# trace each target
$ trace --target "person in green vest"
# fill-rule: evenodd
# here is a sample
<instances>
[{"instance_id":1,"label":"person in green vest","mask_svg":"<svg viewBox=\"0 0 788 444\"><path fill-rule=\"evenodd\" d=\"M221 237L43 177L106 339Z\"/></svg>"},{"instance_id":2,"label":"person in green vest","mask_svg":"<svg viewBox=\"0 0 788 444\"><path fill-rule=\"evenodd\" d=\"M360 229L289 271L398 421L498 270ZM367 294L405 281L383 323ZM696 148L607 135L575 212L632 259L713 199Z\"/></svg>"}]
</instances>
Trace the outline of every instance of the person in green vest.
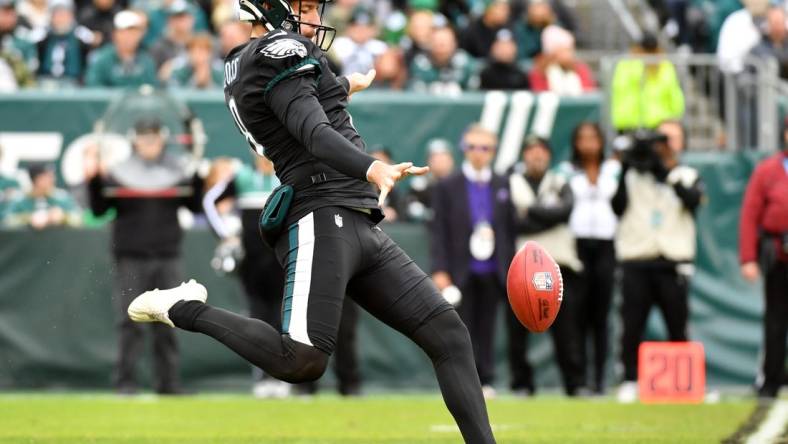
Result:
<instances>
[{"instance_id":1,"label":"person in green vest","mask_svg":"<svg viewBox=\"0 0 788 444\"><path fill-rule=\"evenodd\" d=\"M178 88L189 88L200 89L221 88L224 81L224 66L221 60L214 57L214 45L212 37L208 34L198 34L190 39L187 45L188 56L174 59L171 63L170 86Z\"/></svg>"},{"instance_id":2,"label":"person in green vest","mask_svg":"<svg viewBox=\"0 0 788 444\"><path fill-rule=\"evenodd\" d=\"M661 122L669 120L681 120L685 111L684 95L674 66L670 61L648 62L633 58L619 61L615 68L612 83L611 114L614 128L620 132L626 132L641 128L655 129ZM639 45L633 49L633 54L638 55L656 56L661 53L655 36L647 34Z\"/></svg>"},{"instance_id":3,"label":"person in green vest","mask_svg":"<svg viewBox=\"0 0 788 444\"><path fill-rule=\"evenodd\" d=\"M81 222L81 212L75 201L66 191L56 188L55 170L53 164L34 164L28 169L32 184L32 188L28 194L10 202L6 210L2 225L9 227L16 227L29 226L37 230L55 226L79 226Z\"/></svg>"},{"instance_id":4,"label":"person in green vest","mask_svg":"<svg viewBox=\"0 0 788 444\"><path fill-rule=\"evenodd\" d=\"M140 44L143 34L143 18L136 12L129 10L125 10L117 13L114 19L113 43L105 46L97 50L90 61L85 80L86 86L95 87L137 87L147 84L157 86L156 66L152 58L146 53L140 50Z\"/></svg>"}]
</instances>

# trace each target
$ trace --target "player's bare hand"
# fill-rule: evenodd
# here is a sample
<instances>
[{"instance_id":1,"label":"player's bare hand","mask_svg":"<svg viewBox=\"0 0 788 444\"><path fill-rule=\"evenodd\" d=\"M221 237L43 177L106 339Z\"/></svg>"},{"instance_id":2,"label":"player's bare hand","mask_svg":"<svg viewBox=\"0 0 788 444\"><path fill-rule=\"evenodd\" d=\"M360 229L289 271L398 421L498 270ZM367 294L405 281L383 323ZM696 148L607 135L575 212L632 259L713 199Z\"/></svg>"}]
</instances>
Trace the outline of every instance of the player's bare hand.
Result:
<instances>
[{"instance_id":1,"label":"player's bare hand","mask_svg":"<svg viewBox=\"0 0 788 444\"><path fill-rule=\"evenodd\" d=\"M745 280L751 282L755 282L760 276L760 270L758 264L755 262L748 262L741 265L741 274Z\"/></svg>"},{"instance_id":2,"label":"player's bare hand","mask_svg":"<svg viewBox=\"0 0 788 444\"><path fill-rule=\"evenodd\" d=\"M348 96L351 96L357 92L363 91L369 87L373 81L376 75L376 70L372 69L366 74L354 73L347 76L349 83L349 89Z\"/></svg>"},{"instance_id":3,"label":"player's bare hand","mask_svg":"<svg viewBox=\"0 0 788 444\"><path fill-rule=\"evenodd\" d=\"M377 186L380 191L380 195L378 204L382 207L392 188L395 186L396 182L410 175L422 175L429 172L429 167L416 167L410 162L402 163L394 165L389 165L380 161L374 161L367 172L367 180Z\"/></svg>"}]
</instances>

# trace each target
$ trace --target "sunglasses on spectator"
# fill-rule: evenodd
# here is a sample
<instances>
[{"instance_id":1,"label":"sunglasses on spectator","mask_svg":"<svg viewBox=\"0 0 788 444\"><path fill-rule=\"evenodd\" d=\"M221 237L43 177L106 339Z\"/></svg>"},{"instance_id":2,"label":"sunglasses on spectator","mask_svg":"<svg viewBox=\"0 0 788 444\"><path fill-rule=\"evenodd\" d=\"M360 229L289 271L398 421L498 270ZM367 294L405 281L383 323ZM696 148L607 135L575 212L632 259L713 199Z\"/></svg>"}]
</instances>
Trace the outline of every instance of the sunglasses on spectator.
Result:
<instances>
[{"instance_id":1,"label":"sunglasses on spectator","mask_svg":"<svg viewBox=\"0 0 788 444\"><path fill-rule=\"evenodd\" d=\"M489 152L493 151L497 148L496 147L491 145L483 145L465 144L463 147L465 151L477 151Z\"/></svg>"}]
</instances>

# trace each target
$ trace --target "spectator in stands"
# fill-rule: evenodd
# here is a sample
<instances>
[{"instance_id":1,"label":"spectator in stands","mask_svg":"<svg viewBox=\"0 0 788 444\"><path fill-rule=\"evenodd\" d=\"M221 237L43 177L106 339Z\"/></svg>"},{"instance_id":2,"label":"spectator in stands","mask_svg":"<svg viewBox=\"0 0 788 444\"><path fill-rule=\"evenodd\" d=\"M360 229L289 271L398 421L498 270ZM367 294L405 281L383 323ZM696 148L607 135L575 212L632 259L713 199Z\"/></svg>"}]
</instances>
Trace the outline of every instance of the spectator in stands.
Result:
<instances>
[{"instance_id":1,"label":"spectator in stands","mask_svg":"<svg viewBox=\"0 0 788 444\"><path fill-rule=\"evenodd\" d=\"M190 0L164 0L153 3L158 5L158 7L147 12L147 22L146 31L142 43L142 47L147 48L151 48L165 33L168 25L171 8L174 4L181 3L185 3L186 7L193 18L193 32L208 32L209 28L206 16L202 9Z\"/></svg>"},{"instance_id":2,"label":"spectator in stands","mask_svg":"<svg viewBox=\"0 0 788 444\"><path fill-rule=\"evenodd\" d=\"M399 44L404 50L406 64L410 66L415 57L420 54L427 54L431 44L430 44L436 20L440 20L429 10L418 10L411 13L407 27L407 37Z\"/></svg>"},{"instance_id":3,"label":"spectator in stands","mask_svg":"<svg viewBox=\"0 0 788 444\"><path fill-rule=\"evenodd\" d=\"M520 66L517 59L517 45L511 32L506 29L502 29L498 34L496 41L492 45L487 64L480 74L480 88L483 90L522 90L529 89L530 85L527 74Z\"/></svg>"},{"instance_id":4,"label":"spectator in stands","mask_svg":"<svg viewBox=\"0 0 788 444\"><path fill-rule=\"evenodd\" d=\"M410 188L406 197L407 204L406 208L408 219L416 221L431 221L433 216L431 200L435 185L441 180L452 174L454 170L453 146L446 139L431 139L426 146L428 155L427 162L431 172L426 176L416 176L411 179L409 184Z\"/></svg>"},{"instance_id":5,"label":"spectator in stands","mask_svg":"<svg viewBox=\"0 0 788 444\"><path fill-rule=\"evenodd\" d=\"M33 164L28 170L32 185L31 190L24 196L10 202L5 210L4 225L11 227L29 226L34 229L39 230L49 227L62 226L66 225L77 226L81 224L81 212L73 198L64 190L56 188L56 182L54 164Z\"/></svg>"},{"instance_id":6,"label":"spectator in stands","mask_svg":"<svg viewBox=\"0 0 788 444\"><path fill-rule=\"evenodd\" d=\"M574 199L574 205L569 221L569 225L577 241L578 256L583 265L583 273L578 292L582 293L586 304L584 319L580 321L587 326L584 330L590 333L594 359L593 364L594 373L590 379L592 390L599 395L604 392L605 369L609 348L608 317L612 303L614 274L616 264L613 240L617 229L617 218L612 209L610 202L617 189L620 164L616 159L605 160L605 145L603 131L597 123L583 122L573 130L571 141L571 160L563 164L561 169L567 174Z\"/></svg>"},{"instance_id":7,"label":"spectator in stands","mask_svg":"<svg viewBox=\"0 0 788 444\"><path fill-rule=\"evenodd\" d=\"M69 84L74 85L81 81L87 64L87 54L98 41L93 32L83 26L78 26L74 17L73 5L70 0L53 0L50 5L51 17L50 25L47 33L43 39L37 42L39 65L38 74L40 80L45 79L63 84Z\"/></svg>"},{"instance_id":8,"label":"spectator in stands","mask_svg":"<svg viewBox=\"0 0 788 444\"><path fill-rule=\"evenodd\" d=\"M377 59L375 63L376 76L372 85L375 88L382 88L394 90L399 90L403 89L407 81L407 71L402 50L397 47L390 47L382 54Z\"/></svg>"},{"instance_id":9,"label":"spectator in stands","mask_svg":"<svg viewBox=\"0 0 788 444\"><path fill-rule=\"evenodd\" d=\"M29 69L27 64L15 53L0 50L0 92L13 92L20 88L35 86L35 78L33 74Z\"/></svg>"},{"instance_id":10,"label":"spectator in stands","mask_svg":"<svg viewBox=\"0 0 788 444\"><path fill-rule=\"evenodd\" d=\"M246 22L236 21L229 21L224 23L219 30L220 50L220 59L223 60L232 49L240 45L248 42L250 33L250 24Z\"/></svg>"},{"instance_id":11,"label":"spectator in stands","mask_svg":"<svg viewBox=\"0 0 788 444\"><path fill-rule=\"evenodd\" d=\"M461 297L457 310L468 328L473 345L477 368L485 396L494 396L494 341L499 303L506 301L505 285L508 266L514 254L513 219L511 202L506 178L493 172L491 166L497 147L497 135L475 123L465 132L461 143L465 158L462 169L442 180L435 186L432 201L435 218L430 225L433 280L445 296L460 289ZM522 342L513 340L511 330L525 331L510 310L506 310L510 334L510 361L513 389L534 390Z\"/></svg>"},{"instance_id":12,"label":"spectator in stands","mask_svg":"<svg viewBox=\"0 0 788 444\"><path fill-rule=\"evenodd\" d=\"M788 119L783 123L783 146L782 150L759 163L748 183L742 206L740 228L740 252L741 272L744 278L753 283L763 274L765 298L764 319L764 358L757 383L758 396L766 398L776 398L783 383L786 355L786 338L788 332L788 261Z\"/></svg>"},{"instance_id":13,"label":"spectator in stands","mask_svg":"<svg viewBox=\"0 0 788 444\"><path fill-rule=\"evenodd\" d=\"M155 62L148 54L140 49L140 44L143 34L143 20L138 13L130 10L125 10L118 13L114 19L113 43L97 50L91 59L85 79L85 85L95 87L138 87L144 84L157 85Z\"/></svg>"},{"instance_id":14,"label":"spectator in stands","mask_svg":"<svg viewBox=\"0 0 788 444\"><path fill-rule=\"evenodd\" d=\"M37 70L37 54L35 45L31 41L31 31L27 26L20 23L20 19L15 9L14 0L0 0L0 53L5 54L5 58L23 61L31 72Z\"/></svg>"},{"instance_id":15,"label":"spectator in stands","mask_svg":"<svg viewBox=\"0 0 788 444\"><path fill-rule=\"evenodd\" d=\"M541 35L544 29L555 22L555 17L554 12L550 4L547 0L532 0L528 2L526 21L517 23L515 27L515 35L519 50L519 59L524 60L533 58L542 51L541 44Z\"/></svg>"},{"instance_id":16,"label":"spectator in stands","mask_svg":"<svg viewBox=\"0 0 788 444\"><path fill-rule=\"evenodd\" d=\"M686 341L689 314L688 293L696 252L696 233L695 214L705 195L698 171L679 163L684 146L683 128L679 122L671 121L661 124L659 133L643 130L636 132L632 147L623 153L621 178L612 202L613 210L620 218L615 244L616 253L622 269L621 291L623 300L621 310L623 329L621 340L621 358L624 369L624 381L618 391L619 402L634 402L637 398L638 352L651 308L656 305L662 313L670 341Z\"/></svg>"},{"instance_id":17,"label":"spectator in stands","mask_svg":"<svg viewBox=\"0 0 788 444\"><path fill-rule=\"evenodd\" d=\"M386 51L387 45L376 38L378 31L374 17L367 8L357 7L354 11L344 36L336 38L332 48L332 54L335 62L340 65L342 75L348 75L356 72L365 73L374 68L376 59Z\"/></svg>"},{"instance_id":18,"label":"spectator in stands","mask_svg":"<svg viewBox=\"0 0 788 444\"><path fill-rule=\"evenodd\" d=\"M515 211L517 234L516 248L521 248L526 241L536 241L548 251L562 270L564 297L560 311L551 329L554 348L566 394L570 396L586 395L586 365L584 321L585 311L584 294L578 291L579 282L582 265L577 255L575 239L568 225L574 202L571 188L565 177L549 170L552 154L549 142L545 139L532 135L527 137L523 146L523 163L516 165L508 179ZM523 329L519 334L524 352L528 334Z\"/></svg>"},{"instance_id":19,"label":"spectator in stands","mask_svg":"<svg viewBox=\"0 0 788 444\"><path fill-rule=\"evenodd\" d=\"M2 168L3 164L2 162L3 156L2 146L0 146L0 219L2 219L4 214L5 206L21 194L20 185L17 179L6 173Z\"/></svg>"},{"instance_id":20,"label":"spectator in stands","mask_svg":"<svg viewBox=\"0 0 788 444\"><path fill-rule=\"evenodd\" d=\"M744 69L744 59L761 40L761 34L759 27L765 18L769 4L769 0L741 0L745 7L729 15L723 23L720 31L717 49L717 57L719 61L720 70L726 73L735 74L741 73Z\"/></svg>"},{"instance_id":21,"label":"spectator in stands","mask_svg":"<svg viewBox=\"0 0 788 444\"><path fill-rule=\"evenodd\" d=\"M788 29L786 26L786 14L785 10L782 6L770 7L766 17L766 32L758 45L754 47L751 53L757 57L772 58L778 62L780 77L784 79L788 79Z\"/></svg>"},{"instance_id":22,"label":"spectator in stands","mask_svg":"<svg viewBox=\"0 0 788 444\"><path fill-rule=\"evenodd\" d=\"M438 94L456 95L465 90L478 88L479 80L474 60L465 52L457 47L455 32L449 27L434 29L429 55L421 54L415 57L410 69L410 88L417 91Z\"/></svg>"},{"instance_id":23,"label":"spectator in stands","mask_svg":"<svg viewBox=\"0 0 788 444\"><path fill-rule=\"evenodd\" d=\"M31 30L35 33L40 35L45 33L49 25L50 15L49 5L47 0L20 0L16 7L19 16L25 19Z\"/></svg>"},{"instance_id":24,"label":"spectator in stands","mask_svg":"<svg viewBox=\"0 0 788 444\"><path fill-rule=\"evenodd\" d=\"M163 82L168 78L169 70L167 69L161 70L162 66L167 62L181 56L186 56L187 50L186 46L192 38L194 34L194 18L191 10L185 0L175 0L169 6L167 10L168 15L166 27L163 34L150 49L150 53L156 63L157 69L160 69L160 78Z\"/></svg>"},{"instance_id":25,"label":"spectator in stands","mask_svg":"<svg viewBox=\"0 0 788 444\"><path fill-rule=\"evenodd\" d=\"M101 159L85 158L85 175L88 185L91 208L96 216L101 216L114 207L117 213L112 230L112 249L116 274L115 310L117 314L119 335L117 369L114 384L119 394L133 394L137 391L136 366L142 351L143 327L130 320L126 312L133 298L145 290L152 288L171 288L182 282L181 244L183 233L178 217L179 208L186 207L195 212L200 212L203 182L197 175L189 176L175 157L166 152L166 131L157 119L145 118L135 122L132 141L133 153L127 160L117 164L108 171L100 165ZM165 324L152 325L156 392L160 394L173 394L181 391L178 371L178 352L174 331Z\"/></svg>"},{"instance_id":26,"label":"spectator in stands","mask_svg":"<svg viewBox=\"0 0 788 444\"><path fill-rule=\"evenodd\" d=\"M510 7L509 0L485 0L486 6L482 16L472 21L467 28L461 32L460 46L473 57L478 58L486 58L490 53L491 48L493 44L497 39L500 31L510 26Z\"/></svg>"},{"instance_id":27,"label":"spectator in stands","mask_svg":"<svg viewBox=\"0 0 788 444\"><path fill-rule=\"evenodd\" d=\"M111 41L114 17L121 9L118 5L115 0L92 0L92 3L83 7L79 12L78 22L83 26L91 30L97 39L96 43L102 45Z\"/></svg>"},{"instance_id":28,"label":"spectator in stands","mask_svg":"<svg viewBox=\"0 0 788 444\"><path fill-rule=\"evenodd\" d=\"M224 79L224 67L222 61L214 57L213 38L208 34L198 34L191 38L187 46L188 56L178 58L172 61L172 71L169 77L171 86L182 88L207 89L212 88L222 88Z\"/></svg>"},{"instance_id":29,"label":"spectator in stands","mask_svg":"<svg viewBox=\"0 0 788 444\"><path fill-rule=\"evenodd\" d=\"M536 58L533 68L529 74L531 89L536 92L548 91L561 95L576 96L597 89L590 67L575 57L575 40L571 33L555 25L550 25L542 32L542 53Z\"/></svg>"},{"instance_id":30,"label":"spectator in stands","mask_svg":"<svg viewBox=\"0 0 788 444\"><path fill-rule=\"evenodd\" d=\"M611 97L611 113L614 128L621 132L644 128L653 129L663 121L681 119L684 113L684 97L674 65L668 60L655 61L651 60L644 61L636 58L618 61L613 74ZM633 48L633 54L654 57L662 54L655 36L647 33L639 46Z\"/></svg>"}]
</instances>

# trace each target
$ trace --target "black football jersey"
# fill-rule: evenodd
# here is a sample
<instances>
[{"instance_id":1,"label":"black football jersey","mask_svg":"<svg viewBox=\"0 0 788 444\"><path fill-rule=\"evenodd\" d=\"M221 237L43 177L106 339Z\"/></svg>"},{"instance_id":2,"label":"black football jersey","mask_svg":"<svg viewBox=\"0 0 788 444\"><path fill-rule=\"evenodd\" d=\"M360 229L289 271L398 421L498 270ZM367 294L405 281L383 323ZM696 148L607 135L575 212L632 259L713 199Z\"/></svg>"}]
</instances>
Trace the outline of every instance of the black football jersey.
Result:
<instances>
[{"instance_id":1,"label":"black football jersey","mask_svg":"<svg viewBox=\"0 0 788 444\"><path fill-rule=\"evenodd\" d=\"M333 206L370 209L379 214L376 191L366 180L366 172L374 159L366 153L363 141L353 126L351 118L347 111L347 86L343 85L329 69L324 53L308 39L299 34L278 30L233 49L225 59L225 100L237 126L255 152L266 156L273 162L277 175L282 183L296 186L297 190L288 218L288 224L292 224L308 213L322 207ZM311 177L324 173L327 179L310 186L300 187Z\"/></svg>"}]
</instances>

